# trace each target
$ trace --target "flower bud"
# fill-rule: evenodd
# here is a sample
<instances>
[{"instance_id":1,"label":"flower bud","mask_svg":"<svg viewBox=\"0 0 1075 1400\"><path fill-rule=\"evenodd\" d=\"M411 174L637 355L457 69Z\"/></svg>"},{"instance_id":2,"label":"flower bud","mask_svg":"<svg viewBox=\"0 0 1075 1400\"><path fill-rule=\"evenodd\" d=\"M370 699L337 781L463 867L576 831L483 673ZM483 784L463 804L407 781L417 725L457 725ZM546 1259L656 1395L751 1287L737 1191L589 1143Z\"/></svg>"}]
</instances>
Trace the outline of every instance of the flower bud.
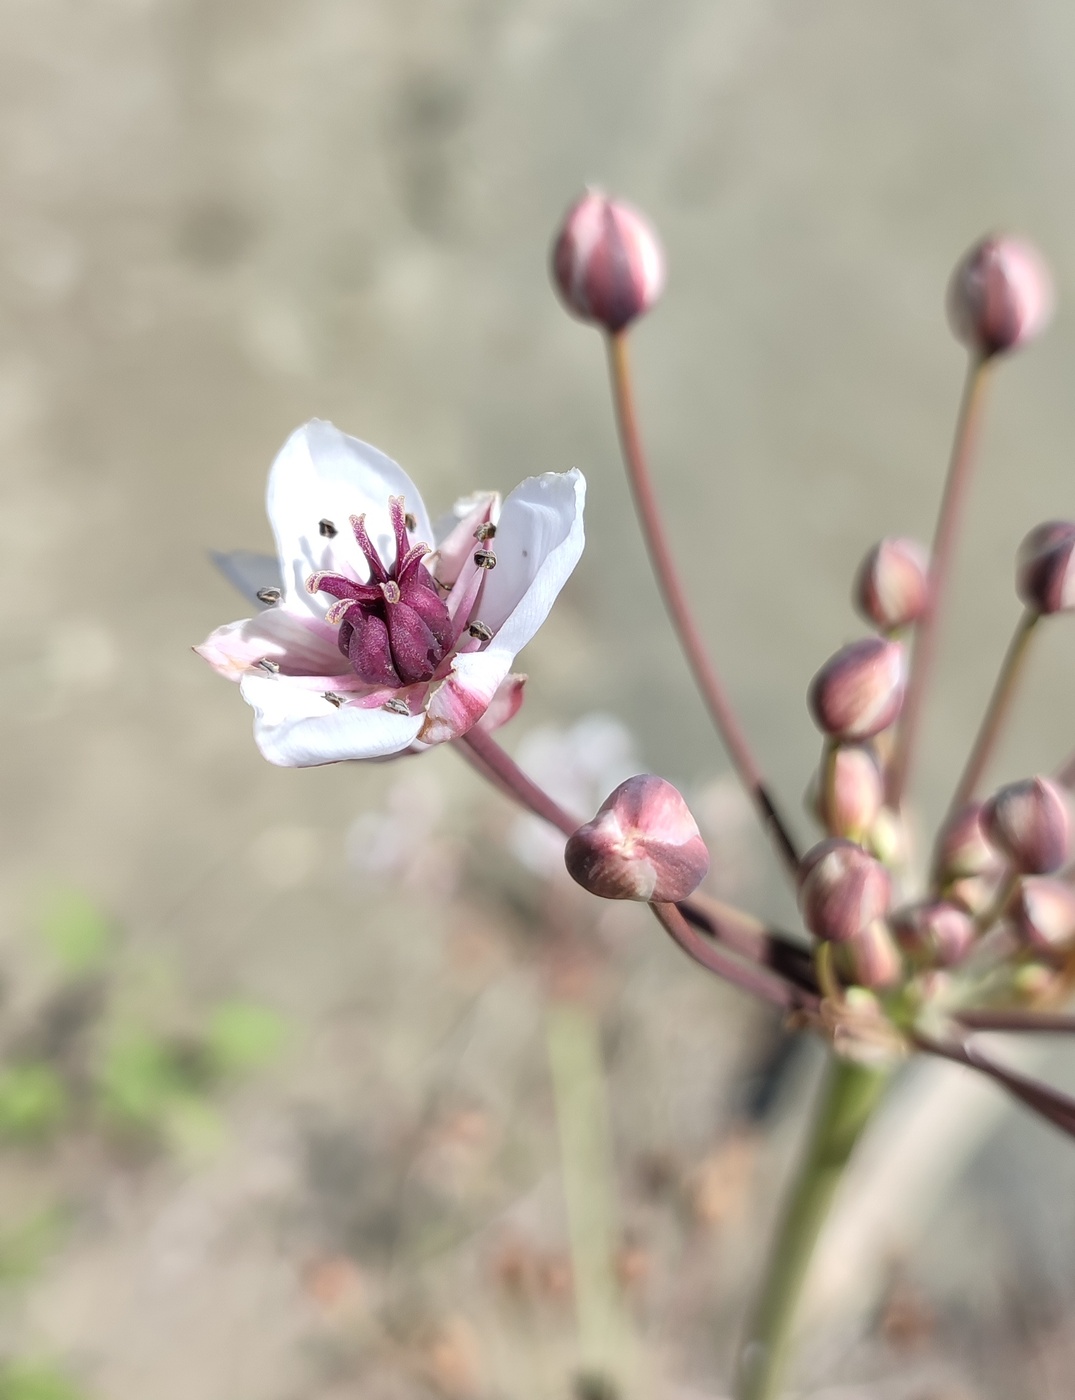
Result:
<instances>
[{"instance_id":1,"label":"flower bud","mask_svg":"<svg viewBox=\"0 0 1075 1400\"><path fill-rule=\"evenodd\" d=\"M1026 943L1038 953L1066 952L1075 942L1075 889L1065 881L1042 876L1030 876L1019 881L1008 912L1016 929Z\"/></svg>"},{"instance_id":2,"label":"flower bud","mask_svg":"<svg viewBox=\"0 0 1075 1400\"><path fill-rule=\"evenodd\" d=\"M849 740L869 738L891 725L902 707L905 680L903 647L897 642L871 637L849 644L836 653L818 672L811 683L808 700L815 721L824 732L835 738Z\"/></svg>"},{"instance_id":3,"label":"flower bud","mask_svg":"<svg viewBox=\"0 0 1075 1400\"><path fill-rule=\"evenodd\" d=\"M846 942L887 912L891 896L891 881L888 871L861 847L850 841L837 838L821 842L805 855L800 866L799 902L805 924L818 938L836 942Z\"/></svg>"},{"instance_id":4,"label":"flower bud","mask_svg":"<svg viewBox=\"0 0 1075 1400\"><path fill-rule=\"evenodd\" d=\"M1011 784L1001 789L984 804L981 821L989 837L1004 853L1020 872L1031 874L1049 874L1060 868L1068 857L1070 842L1070 816L1065 796L1052 780L1040 776Z\"/></svg>"},{"instance_id":5,"label":"flower bud","mask_svg":"<svg viewBox=\"0 0 1075 1400\"><path fill-rule=\"evenodd\" d=\"M983 828L982 819L984 803L972 802L960 809L946 824L938 835L936 861L938 874L942 884L973 877L995 875L1003 865L1003 859Z\"/></svg>"},{"instance_id":6,"label":"flower bud","mask_svg":"<svg viewBox=\"0 0 1075 1400\"><path fill-rule=\"evenodd\" d=\"M622 330L634 319L649 310L659 298L665 281L664 255L655 232L641 214L630 206L596 191L587 191L569 210L554 243L552 254L552 277L566 308L583 320L593 322L614 333Z\"/></svg>"},{"instance_id":7,"label":"flower bud","mask_svg":"<svg viewBox=\"0 0 1075 1400\"><path fill-rule=\"evenodd\" d=\"M971 350L987 356L1009 351L1032 340L1045 329L1052 314L1054 298L1051 276L1041 256L1031 244L1016 238L989 236L970 248L955 268L948 288L948 316L954 335Z\"/></svg>"},{"instance_id":8,"label":"flower bud","mask_svg":"<svg viewBox=\"0 0 1075 1400\"><path fill-rule=\"evenodd\" d=\"M822 762L822 775L817 804L819 818L832 835L857 839L870 831L881 809L884 795L883 778L874 754L865 745L839 745Z\"/></svg>"},{"instance_id":9,"label":"flower bud","mask_svg":"<svg viewBox=\"0 0 1075 1400\"><path fill-rule=\"evenodd\" d=\"M639 775L626 780L607 798L592 821L583 825L568 839L564 859L571 877L589 892L604 898L667 902L683 899L696 889L709 869L709 855L697 826L682 796L669 782L652 775Z\"/></svg>"},{"instance_id":10,"label":"flower bud","mask_svg":"<svg viewBox=\"0 0 1075 1400\"><path fill-rule=\"evenodd\" d=\"M927 551L913 539L892 537L882 540L864 557L856 579L854 600L862 615L883 632L891 632L916 622L926 610L929 592Z\"/></svg>"},{"instance_id":11,"label":"flower bud","mask_svg":"<svg viewBox=\"0 0 1075 1400\"><path fill-rule=\"evenodd\" d=\"M857 986L873 989L884 989L898 984L903 975L903 963L899 949L886 922L882 919L876 919L860 932L839 946L836 965L841 976Z\"/></svg>"},{"instance_id":12,"label":"flower bud","mask_svg":"<svg viewBox=\"0 0 1075 1400\"><path fill-rule=\"evenodd\" d=\"M1017 556L1017 591L1024 603L1038 613L1046 615L1075 609L1075 523L1055 521L1038 525L1023 540Z\"/></svg>"},{"instance_id":13,"label":"flower bud","mask_svg":"<svg viewBox=\"0 0 1075 1400\"><path fill-rule=\"evenodd\" d=\"M927 965L953 966L961 962L976 941L977 929L973 920L966 911L954 902L945 900L927 902L904 907L894 915L891 922L898 945L914 962Z\"/></svg>"}]
</instances>

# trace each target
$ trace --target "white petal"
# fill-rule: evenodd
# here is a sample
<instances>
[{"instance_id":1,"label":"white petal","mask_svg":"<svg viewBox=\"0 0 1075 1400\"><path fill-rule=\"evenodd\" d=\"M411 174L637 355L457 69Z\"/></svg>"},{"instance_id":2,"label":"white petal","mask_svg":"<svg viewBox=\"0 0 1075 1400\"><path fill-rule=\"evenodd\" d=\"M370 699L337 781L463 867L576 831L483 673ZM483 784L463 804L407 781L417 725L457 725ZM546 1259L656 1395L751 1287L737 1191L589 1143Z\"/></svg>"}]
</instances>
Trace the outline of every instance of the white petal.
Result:
<instances>
[{"instance_id":1,"label":"white petal","mask_svg":"<svg viewBox=\"0 0 1075 1400\"><path fill-rule=\"evenodd\" d=\"M356 543L349 522L350 516L365 514L367 531L387 566L394 564L396 549L388 508L389 496L401 496L417 524L411 540L433 544L431 523L417 488L400 466L375 448L339 431L330 423L314 419L292 434L274 461L269 477L267 508L276 539L287 605L319 617L328 605L324 596L312 597L305 589L306 578L320 570L339 572L364 580L368 578L368 567ZM320 521L329 520L337 531L332 539L321 536Z\"/></svg>"},{"instance_id":2,"label":"white petal","mask_svg":"<svg viewBox=\"0 0 1075 1400\"><path fill-rule=\"evenodd\" d=\"M231 623L216 629L203 644L194 648L219 674L236 681L252 666L262 659L272 660L288 670L312 675L333 674L346 664L335 642L335 629L306 613L297 615L283 607L272 607L253 618Z\"/></svg>"},{"instance_id":3,"label":"white petal","mask_svg":"<svg viewBox=\"0 0 1075 1400\"><path fill-rule=\"evenodd\" d=\"M497 522L501 506L499 493L482 491L457 501L451 514L441 518L435 523L436 552L428 562L436 577L443 583L455 584L463 566L479 546L474 534L478 526L485 521Z\"/></svg>"},{"instance_id":4,"label":"white petal","mask_svg":"<svg viewBox=\"0 0 1075 1400\"><path fill-rule=\"evenodd\" d=\"M547 473L524 481L505 499L494 544L498 564L489 572L478 608L479 617L496 634L482 654L502 653L506 660L500 679L510 670L511 659L529 642L546 618L560 590L578 563L584 544L583 512L586 480L575 470L563 474Z\"/></svg>"},{"instance_id":5,"label":"white petal","mask_svg":"<svg viewBox=\"0 0 1075 1400\"><path fill-rule=\"evenodd\" d=\"M354 703L336 707L317 692L289 683L287 676L247 675L242 679L241 694L255 710L255 742L266 760L283 767L303 767L356 759L385 757L405 750L417 736L424 716L398 715L380 708L364 709Z\"/></svg>"}]
</instances>

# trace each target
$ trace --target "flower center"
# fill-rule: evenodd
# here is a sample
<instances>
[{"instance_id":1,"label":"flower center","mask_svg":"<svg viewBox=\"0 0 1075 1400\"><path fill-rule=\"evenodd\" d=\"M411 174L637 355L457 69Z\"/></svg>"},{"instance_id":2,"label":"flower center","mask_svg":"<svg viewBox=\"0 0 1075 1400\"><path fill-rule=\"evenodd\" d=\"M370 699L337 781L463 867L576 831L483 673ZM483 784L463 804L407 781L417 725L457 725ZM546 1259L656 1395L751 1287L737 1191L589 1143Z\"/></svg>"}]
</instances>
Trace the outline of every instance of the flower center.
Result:
<instances>
[{"instance_id":1,"label":"flower center","mask_svg":"<svg viewBox=\"0 0 1075 1400\"><path fill-rule=\"evenodd\" d=\"M389 510L396 541L396 559L388 568L368 536L364 516L351 517L351 527L371 573L366 585L336 573L323 572L312 575L305 584L311 593L326 592L337 600L326 613L326 622L339 623L338 646L359 678L368 684L397 688L430 679L454 643L453 626L435 580L422 561L431 548L423 543L411 544L407 525L414 520L406 515L403 497L390 497Z\"/></svg>"}]
</instances>

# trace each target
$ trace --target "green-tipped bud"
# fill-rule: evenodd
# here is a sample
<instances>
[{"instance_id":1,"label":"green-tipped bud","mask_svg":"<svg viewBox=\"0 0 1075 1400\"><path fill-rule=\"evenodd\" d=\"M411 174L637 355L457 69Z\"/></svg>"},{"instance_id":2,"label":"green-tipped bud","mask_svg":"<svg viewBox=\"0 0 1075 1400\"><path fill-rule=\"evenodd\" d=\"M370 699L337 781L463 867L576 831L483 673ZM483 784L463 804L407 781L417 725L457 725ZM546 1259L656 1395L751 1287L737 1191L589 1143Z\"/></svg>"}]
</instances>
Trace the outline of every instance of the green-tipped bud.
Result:
<instances>
[{"instance_id":1,"label":"green-tipped bud","mask_svg":"<svg viewBox=\"0 0 1075 1400\"><path fill-rule=\"evenodd\" d=\"M905 682L904 648L897 642L872 637L844 646L815 674L809 690L809 705L816 723L828 735L839 740L862 740L876 735L893 723L902 707Z\"/></svg>"},{"instance_id":2,"label":"green-tipped bud","mask_svg":"<svg viewBox=\"0 0 1075 1400\"><path fill-rule=\"evenodd\" d=\"M1023 540L1017 556L1017 592L1028 608L1046 616L1075 609L1075 523L1055 521L1038 525Z\"/></svg>"},{"instance_id":3,"label":"green-tipped bud","mask_svg":"<svg viewBox=\"0 0 1075 1400\"><path fill-rule=\"evenodd\" d=\"M844 979L858 986L876 990L880 990L898 985L903 976L903 962L900 951L886 922L878 918L852 938L838 946L836 962L837 970Z\"/></svg>"},{"instance_id":4,"label":"green-tipped bud","mask_svg":"<svg viewBox=\"0 0 1075 1400\"><path fill-rule=\"evenodd\" d=\"M573 879L589 892L602 898L665 902L681 900L694 891L708 872L709 854L684 799L671 784L654 775L640 775L626 780L607 798L592 821L580 827L567 841L564 861Z\"/></svg>"},{"instance_id":5,"label":"green-tipped bud","mask_svg":"<svg viewBox=\"0 0 1075 1400\"><path fill-rule=\"evenodd\" d=\"M973 946L977 936L977 927L966 910L950 900L925 902L904 907L891 917L892 926L898 944L912 961L921 966L954 966L961 962Z\"/></svg>"},{"instance_id":6,"label":"green-tipped bud","mask_svg":"<svg viewBox=\"0 0 1075 1400\"><path fill-rule=\"evenodd\" d=\"M983 805L982 824L990 839L1009 859L1018 871L1029 874L1050 874L1062 866L1069 856L1071 822L1067 802L1061 789L1049 778L1039 776L1005 786Z\"/></svg>"},{"instance_id":7,"label":"green-tipped bud","mask_svg":"<svg viewBox=\"0 0 1075 1400\"><path fill-rule=\"evenodd\" d=\"M1052 315L1054 296L1051 276L1039 252L1026 241L1009 237L988 236L973 246L958 263L948 287L948 315L954 335L970 349L986 357L1018 348L1037 337L1046 327Z\"/></svg>"},{"instance_id":8,"label":"green-tipped bud","mask_svg":"<svg viewBox=\"0 0 1075 1400\"><path fill-rule=\"evenodd\" d=\"M891 537L882 540L869 551L861 565L856 579L854 601L864 617L883 632L892 632L918 621L925 611L929 598L928 555L924 547L915 540L899 537Z\"/></svg>"},{"instance_id":9,"label":"green-tipped bud","mask_svg":"<svg viewBox=\"0 0 1075 1400\"><path fill-rule=\"evenodd\" d=\"M891 899L891 879L887 870L861 847L850 841L838 838L819 843L803 857L800 868L799 902L805 924L814 935L826 941L846 942L886 913Z\"/></svg>"},{"instance_id":10,"label":"green-tipped bud","mask_svg":"<svg viewBox=\"0 0 1075 1400\"><path fill-rule=\"evenodd\" d=\"M1008 911L1013 924L1023 940L1034 950L1043 954L1063 953L1075 946L1075 890L1067 882L1043 876L1030 876L1019 881Z\"/></svg>"}]
</instances>

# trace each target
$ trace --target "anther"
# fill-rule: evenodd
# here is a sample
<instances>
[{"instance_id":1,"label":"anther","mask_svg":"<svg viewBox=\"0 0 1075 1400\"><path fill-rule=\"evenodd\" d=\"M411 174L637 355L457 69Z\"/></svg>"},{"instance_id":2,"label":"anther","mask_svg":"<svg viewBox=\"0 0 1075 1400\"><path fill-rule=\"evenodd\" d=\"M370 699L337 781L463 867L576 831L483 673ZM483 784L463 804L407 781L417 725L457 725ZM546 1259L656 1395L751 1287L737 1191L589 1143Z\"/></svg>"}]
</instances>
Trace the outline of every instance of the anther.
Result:
<instances>
[{"instance_id":1,"label":"anther","mask_svg":"<svg viewBox=\"0 0 1075 1400\"><path fill-rule=\"evenodd\" d=\"M470 623L467 629L470 636L484 642L490 641L493 637L493 631L488 625L481 621L475 621Z\"/></svg>"},{"instance_id":2,"label":"anther","mask_svg":"<svg viewBox=\"0 0 1075 1400\"><path fill-rule=\"evenodd\" d=\"M344 698L338 694L332 691L323 693L323 698L329 703L336 708L340 708L344 703Z\"/></svg>"},{"instance_id":3,"label":"anther","mask_svg":"<svg viewBox=\"0 0 1075 1400\"><path fill-rule=\"evenodd\" d=\"M267 605L272 605L278 603L282 596L281 590L271 587L267 587L258 590L255 597L261 602Z\"/></svg>"},{"instance_id":4,"label":"anther","mask_svg":"<svg viewBox=\"0 0 1075 1400\"><path fill-rule=\"evenodd\" d=\"M337 528L333 522L326 518L322 518L319 522L319 532L322 537L330 539L335 537L338 532Z\"/></svg>"},{"instance_id":5,"label":"anther","mask_svg":"<svg viewBox=\"0 0 1075 1400\"><path fill-rule=\"evenodd\" d=\"M381 708L385 711L396 714L407 715L410 713L409 708L405 702L399 699L393 698L385 702Z\"/></svg>"},{"instance_id":6,"label":"anther","mask_svg":"<svg viewBox=\"0 0 1075 1400\"><path fill-rule=\"evenodd\" d=\"M404 516L404 520L405 526L408 531L414 531L417 527L417 518L413 513L407 512Z\"/></svg>"},{"instance_id":7,"label":"anther","mask_svg":"<svg viewBox=\"0 0 1075 1400\"><path fill-rule=\"evenodd\" d=\"M280 671L280 665L276 662L267 658L263 658L256 663L257 667L270 674L278 674Z\"/></svg>"},{"instance_id":8,"label":"anther","mask_svg":"<svg viewBox=\"0 0 1075 1400\"><path fill-rule=\"evenodd\" d=\"M479 549L473 557L475 563L478 567L486 570L490 570L496 566L497 560L495 553L489 550L483 549Z\"/></svg>"},{"instance_id":9,"label":"anther","mask_svg":"<svg viewBox=\"0 0 1075 1400\"><path fill-rule=\"evenodd\" d=\"M497 532L497 525L491 522L484 522L474 531L474 538L480 542L494 538Z\"/></svg>"}]
</instances>

